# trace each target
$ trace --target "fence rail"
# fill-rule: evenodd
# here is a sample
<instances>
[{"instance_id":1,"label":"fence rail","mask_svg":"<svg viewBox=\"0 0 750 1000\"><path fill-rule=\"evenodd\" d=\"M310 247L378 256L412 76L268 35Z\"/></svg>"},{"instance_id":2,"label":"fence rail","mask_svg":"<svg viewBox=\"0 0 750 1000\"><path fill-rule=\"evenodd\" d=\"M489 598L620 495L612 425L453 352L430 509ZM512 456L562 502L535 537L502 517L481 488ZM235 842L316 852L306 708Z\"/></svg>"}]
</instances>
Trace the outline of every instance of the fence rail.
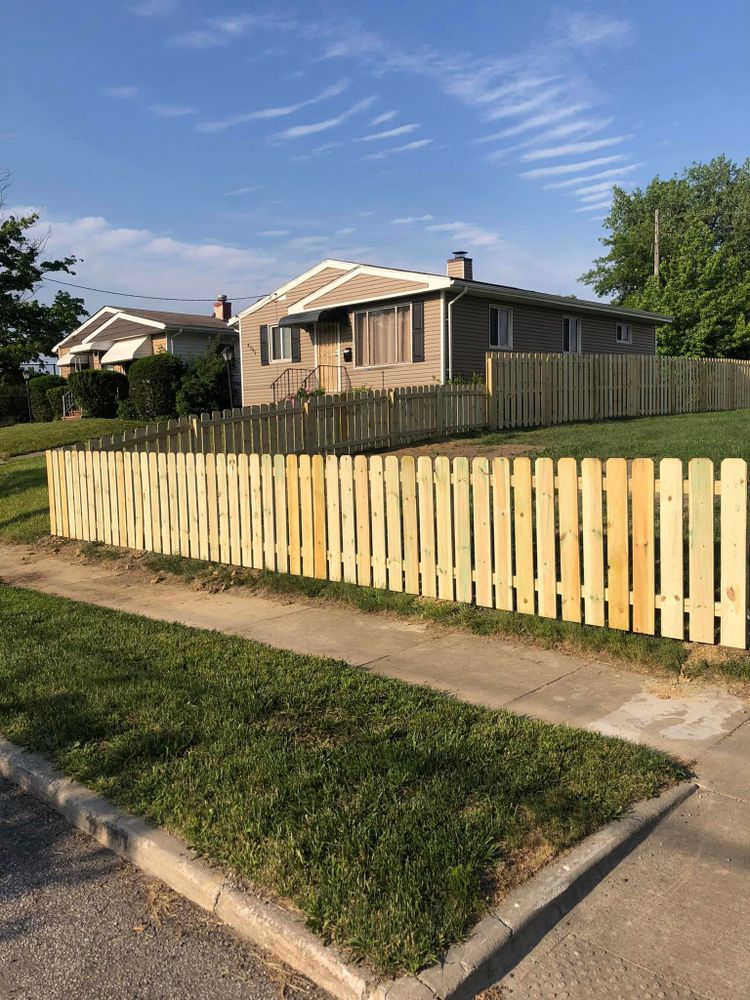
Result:
<instances>
[{"instance_id":1,"label":"fence rail","mask_svg":"<svg viewBox=\"0 0 750 1000\"><path fill-rule=\"evenodd\" d=\"M728 410L750 407L750 361L729 359L690 358L647 355L596 355L534 354L495 352L487 356L487 386L490 425L495 429L553 425L567 422Z\"/></svg>"},{"instance_id":2,"label":"fence rail","mask_svg":"<svg viewBox=\"0 0 750 1000\"><path fill-rule=\"evenodd\" d=\"M710 459L691 459L686 479L681 461L664 458L657 468L651 459L576 460L455 458L308 455L57 450L47 452L51 529L55 535L374 587L647 634L747 648L747 462L725 458L717 480Z\"/></svg>"}]
</instances>

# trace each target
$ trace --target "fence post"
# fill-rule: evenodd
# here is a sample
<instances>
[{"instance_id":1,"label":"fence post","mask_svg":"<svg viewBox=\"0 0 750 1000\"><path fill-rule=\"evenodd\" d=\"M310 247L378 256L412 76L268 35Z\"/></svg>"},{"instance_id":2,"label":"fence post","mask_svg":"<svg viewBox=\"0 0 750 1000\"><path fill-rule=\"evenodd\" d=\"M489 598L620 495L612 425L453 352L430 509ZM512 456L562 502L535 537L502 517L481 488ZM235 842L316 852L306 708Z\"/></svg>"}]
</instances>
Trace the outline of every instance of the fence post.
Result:
<instances>
[{"instance_id":1,"label":"fence post","mask_svg":"<svg viewBox=\"0 0 750 1000\"><path fill-rule=\"evenodd\" d=\"M392 447L399 445L402 439L402 434L400 424L400 414L397 396L397 390L389 389L388 392L389 434L390 442L389 446Z\"/></svg>"},{"instance_id":2,"label":"fence post","mask_svg":"<svg viewBox=\"0 0 750 1000\"><path fill-rule=\"evenodd\" d=\"M498 411L496 358L489 352L486 356L486 386L488 418L488 427L490 431L494 431L498 429Z\"/></svg>"},{"instance_id":3,"label":"fence post","mask_svg":"<svg viewBox=\"0 0 750 1000\"><path fill-rule=\"evenodd\" d=\"M302 435L302 444L304 453L311 455L314 453L314 443L311 438L310 404L310 400L304 400L301 405L302 409L301 413Z\"/></svg>"}]
</instances>

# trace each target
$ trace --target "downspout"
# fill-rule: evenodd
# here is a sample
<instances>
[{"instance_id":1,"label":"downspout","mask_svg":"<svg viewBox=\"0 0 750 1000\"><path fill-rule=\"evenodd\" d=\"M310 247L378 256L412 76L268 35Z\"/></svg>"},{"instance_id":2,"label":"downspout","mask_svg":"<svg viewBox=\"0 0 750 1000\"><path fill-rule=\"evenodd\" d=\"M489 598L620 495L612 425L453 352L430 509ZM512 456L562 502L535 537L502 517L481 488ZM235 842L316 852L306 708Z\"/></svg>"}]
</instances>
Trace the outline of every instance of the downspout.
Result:
<instances>
[{"instance_id":1,"label":"downspout","mask_svg":"<svg viewBox=\"0 0 750 1000\"><path fill-rule=\"evenodd\" d=\"M440 384L445 384L445 350L446 328L445 299L445 289L440 292L440 323L439 327L440 333Z\"/></svg>"},{"instance_id":2,"label":"downspout","mask_svg":"<svg viewBox=\"0 0 750 1000\"><path fill-rule=\"evenodd\" d=\"M448 377L451 381L453 377L453 333L452 312L454 304L462 298L470 290L466 285L461 292L453 299L452 298L448 304Z\"/></svg>"}]
</instances>

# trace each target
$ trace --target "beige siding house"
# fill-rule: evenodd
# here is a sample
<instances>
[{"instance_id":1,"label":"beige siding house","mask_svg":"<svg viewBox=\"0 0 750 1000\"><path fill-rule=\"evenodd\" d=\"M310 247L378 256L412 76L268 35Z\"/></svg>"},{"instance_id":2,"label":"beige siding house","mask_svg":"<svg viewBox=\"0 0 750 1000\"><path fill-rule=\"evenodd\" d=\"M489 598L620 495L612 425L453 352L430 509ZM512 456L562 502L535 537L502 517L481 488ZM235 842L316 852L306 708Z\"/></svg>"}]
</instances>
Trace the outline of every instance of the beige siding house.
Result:
<instances>
[{"instance_id":1,"label":"beige siding house","mask_svg":"<svg viewBox=\"0 0 750 1000\"><path fill-rule=\"evenodd\" d=\"M434 383L484 374L486 351L601 353L655 354L657 326L671 322L671 317L626 309L618 306L543 293L474 280L472 260L459 251L448 262L446 275L442 275L327 259L243 311L231 321L239 330L243 404L274 402L295 395L299 390L337 392L359 387L385 388Z\"/></svg>"},{"instance_id":2,"label":"beige siding house","mask_svg":"<svg viewBox=\"0 0 750 1000\"><path fill-rule=\"evenodd\" d=\"M123 372L138 358L165 351L175 354L186 363L212 349L230 346L236 359L238 352L236 327L230 325L231 305L223 296L214 303L214 315L204 316L193 314L104 306L54 347L60 374L66 378L72 371L87 368L109 368Z\"/></svg>"}]
</instances>

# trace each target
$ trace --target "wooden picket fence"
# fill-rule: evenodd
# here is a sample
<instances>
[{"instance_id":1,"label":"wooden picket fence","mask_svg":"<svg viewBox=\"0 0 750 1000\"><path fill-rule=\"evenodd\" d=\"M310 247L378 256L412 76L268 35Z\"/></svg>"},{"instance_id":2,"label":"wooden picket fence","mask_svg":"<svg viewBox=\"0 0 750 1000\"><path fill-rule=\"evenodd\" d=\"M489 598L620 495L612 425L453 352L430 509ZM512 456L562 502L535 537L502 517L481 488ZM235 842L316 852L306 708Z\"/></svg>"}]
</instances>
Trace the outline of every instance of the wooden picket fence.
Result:
<instances>
[{"instance_id":1,"label":"wooden picket fence","mask_svg":"<svg viewBox=\"0 0 750 1000\"><path fill-rule=\"evenodd\" d=\"M569 422L740 409L750 407L750 360L694 358L623 354L606 355L530 354L511 352L494 352L487 355L486 377L490 426L495 429L543 426Z\"/></svg>"},{"instance_id":2,"label":"wooden picket fence","mask_svg":"<svg viewBox=\"0 0 750 1000\"><path fill-rule=\"evenodd\" d=\"M128 450L139 452L208 454L213 453L278 454L349 454L360 451L394 448L426 440L481 430L487 427L488 402L484 385L424 385L409 388L357 391L232 409L172 420L70 446L71 450Z\"/></svg>"},{"instance_id":3,"label":"wooden picket fence","mask_svg":"<svg viewBox=\"0 0 750 1000\"><path fill-rule=\"evenodd\" d=\"M686 479L681 460L621 459L560 459L454 458L309 455L58 450L46 452L52 535L373 587L648 634L747 648L747 463L741 459L724 459L717 480L710 459L691 459Z\"/></svg>"}]
</instances>

